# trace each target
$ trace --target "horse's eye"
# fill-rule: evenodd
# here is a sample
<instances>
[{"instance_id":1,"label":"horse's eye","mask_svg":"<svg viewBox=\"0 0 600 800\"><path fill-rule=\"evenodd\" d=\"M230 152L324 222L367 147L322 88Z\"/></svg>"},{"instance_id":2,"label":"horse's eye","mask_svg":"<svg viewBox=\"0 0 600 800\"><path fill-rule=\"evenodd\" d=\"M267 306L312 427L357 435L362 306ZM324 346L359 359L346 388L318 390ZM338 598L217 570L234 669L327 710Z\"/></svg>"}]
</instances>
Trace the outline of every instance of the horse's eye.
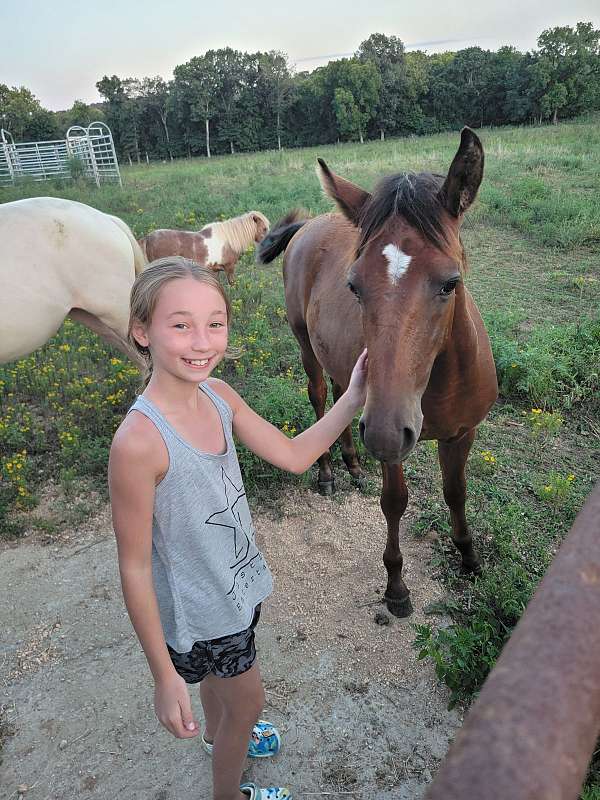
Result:
<instances>
[{"instance_id":1,"label":"horse's eye","mask_svg":"<svg viewBox=\"0 0 600 800\"><path fill-rule=\"evenodd\" d=\"M453 293L455 289L459 279L453 279L444 283L440 292L441 296L447 296Z\"/></svg>"},{"instance_id":2,"label":"horse's eye","mask_svg":"<svg viewBox=\"0 0 600 800\"><path fill-rule=\"evenodd\" d=\"M347 286L350 290L356 297L357 299L361 299L358 291L354 284L350 281L347 281Z\"/></svg>"}]
</instances>

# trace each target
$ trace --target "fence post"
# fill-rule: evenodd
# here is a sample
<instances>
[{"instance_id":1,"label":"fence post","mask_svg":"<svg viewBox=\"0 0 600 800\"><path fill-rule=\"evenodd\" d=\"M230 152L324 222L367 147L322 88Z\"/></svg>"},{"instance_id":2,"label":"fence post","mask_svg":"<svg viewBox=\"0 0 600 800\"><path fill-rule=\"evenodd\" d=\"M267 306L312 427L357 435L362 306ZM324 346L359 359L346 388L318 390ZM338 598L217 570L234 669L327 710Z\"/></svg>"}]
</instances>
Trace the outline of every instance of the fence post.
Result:
<instances>
[{"instance_id":1,"label":"fence post","mask_svg":"<svg viewBox=\"0 0 600 800\"><path fill-rule=\"evenodd\" d=\"M577 800L600 729L600 482L589 497L485 683L427 793L426 800Z\"/></svg>"}]
</instances>

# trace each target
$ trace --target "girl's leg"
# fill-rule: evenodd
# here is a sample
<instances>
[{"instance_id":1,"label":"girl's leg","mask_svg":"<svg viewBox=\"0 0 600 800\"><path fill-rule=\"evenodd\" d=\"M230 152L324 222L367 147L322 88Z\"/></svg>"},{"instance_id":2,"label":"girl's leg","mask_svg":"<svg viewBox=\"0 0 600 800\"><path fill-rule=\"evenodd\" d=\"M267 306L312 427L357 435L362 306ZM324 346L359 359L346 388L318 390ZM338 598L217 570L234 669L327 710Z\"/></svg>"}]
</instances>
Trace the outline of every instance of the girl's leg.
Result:
<instances>
[{"instance_id":1,"label":"girl's leg","mask_svg":"<svg viewBox=\"0 0 600 800\"><path fill-rule=\"evenodd\" d=\"M204 739L211 744L214 740L216 732L219 726L223 710L223 706L221 701L209 682L206 677L200 684L200 696L204 712L205 724Z\"/></svg>"},{"instance_id":2,"label":"girl's leg","mask_svg":"<svg viewBox=\"0 0 600 800\"><path fill-rule=\"evenodd\" d=\"M241 793L239 788L252 730L263 708L264 702L264 692L257 661L249 670L240 675L230 678L219 678L213 675L207 676L203 681L212 691L222 706L222 712L214 737L212 759L214 800L241 800L246 797Z\"/></svg>"}]
</instances>

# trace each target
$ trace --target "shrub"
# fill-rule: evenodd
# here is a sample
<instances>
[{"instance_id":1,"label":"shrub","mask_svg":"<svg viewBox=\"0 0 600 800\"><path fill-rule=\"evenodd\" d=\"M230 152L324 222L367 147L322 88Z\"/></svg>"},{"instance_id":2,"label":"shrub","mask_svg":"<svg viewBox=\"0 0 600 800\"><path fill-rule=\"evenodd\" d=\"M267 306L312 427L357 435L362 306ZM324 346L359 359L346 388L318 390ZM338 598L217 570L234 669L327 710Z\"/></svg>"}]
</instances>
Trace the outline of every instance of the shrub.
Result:
<instances>
[{"instance_id":1,"label":"shrub","mask_svg":"<svg viewBox=\"0 0 600 800\"><path fill-rule=\"evenodd\" d=\"M568 409L585 402L597 406L600 395L600 319L591 319L561 326L547 324L536 327L526 341L521 341L516 314L489 314L486 320L491 340L498 377L500 392L505 399L518 402L525 401L543 409Z\"/></svg>"}]
</instances>

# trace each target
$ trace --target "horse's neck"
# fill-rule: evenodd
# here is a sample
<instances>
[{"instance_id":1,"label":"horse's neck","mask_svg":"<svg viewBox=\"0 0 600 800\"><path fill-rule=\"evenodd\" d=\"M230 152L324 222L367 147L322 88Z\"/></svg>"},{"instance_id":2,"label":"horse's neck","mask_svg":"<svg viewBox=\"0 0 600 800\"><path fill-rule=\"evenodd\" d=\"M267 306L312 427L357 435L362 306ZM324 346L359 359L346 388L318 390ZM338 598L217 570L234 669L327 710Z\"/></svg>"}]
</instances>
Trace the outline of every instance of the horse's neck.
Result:
<instances>
[{"instance_id":1,"label":"horse's neck","mask_svg":"<svg viewBox=\"0 0 600 800\"><path fill-rule=\"evenodd\" d=\"M215 222L206 227L211 227L212 231L211 235L219 240L223 244L227 244L238 257L254 239L254 233L249 215L242 215L232 219L219 222Z\"/></svg>"}]
</instances>

